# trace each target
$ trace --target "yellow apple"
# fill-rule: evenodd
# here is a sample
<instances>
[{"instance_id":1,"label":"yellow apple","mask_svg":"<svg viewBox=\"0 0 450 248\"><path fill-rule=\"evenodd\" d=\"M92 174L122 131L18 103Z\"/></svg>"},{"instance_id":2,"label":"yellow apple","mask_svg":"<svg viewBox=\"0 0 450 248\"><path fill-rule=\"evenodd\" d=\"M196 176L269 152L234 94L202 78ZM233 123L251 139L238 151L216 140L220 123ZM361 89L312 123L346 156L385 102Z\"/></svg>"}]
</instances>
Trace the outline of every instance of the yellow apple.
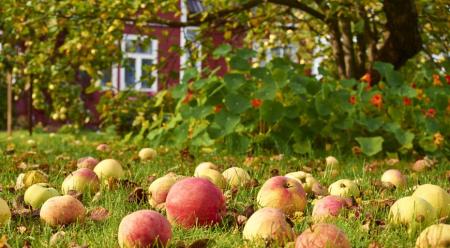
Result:
<instances>
[{"instance_id":1,"label":"yellow apple","mask_svg":"<svg viewBox=\"0 0 450 248\"><path fill-rule=\"evenodd\" d=\"M227 183L224 177L219 171L212 169L203 169L198 172L196 177L198 177L203 178L208 180L214 184L219 188L224 190L227 184Z\"/></svg>"},{"instance_id":2,"label":"yellow apple","mask_svg":"<svg viewBox=\"0 0 450 248\"><path fill-rule=\"evenodd\" d=\"M438 217L443 218L450 215L450 194L440 187L436 185L430 184L425 184L418 187L413 194L413 196L422 198L431 204L435 209Z\"/></svg>"},{"instance_id":3,"label":"yellow apple","mask_svg":"<svg viewBox=\"0 0 450 248\"><path fill-rule=\"evenodd\" d=\"M428 227L424 230L422 232L417 239L415 247L418 248L446 248L450 247L450 225L446 224L436 224Z\"/></svg>"},{"instance_id":4,"label":"yellow apple","mask_svg":"<svg viewBox=\"0 0 450 248\"><path fill-rule=\"evenodd\" d=\"M251 178L249 174L243 169L239 167L232 167L227 169L222 173L222 174L226 180L229 186L233 188L234 187L245 186L251 183Z\"/></svg>"},{"instance_id":5,"label":"yellow apple","mask_svg":"<svg viewBox=\"0 0 450 248\"><path fill-rule=\"evenodd\" d=\"M407 196L409 197L404 197L398 200L392 205L390 209L388 218L390 223L397 225L407 225L410 229L414 229L420 225L426 226L432 223L436 218L436 212L432 205L423 199L418 197L412 196Z\"/></svg>"},{"instance_id":6,"label":"yellow apple","mask_svg":"<svg viewBox=\"0 0 450 248\"><path fill-rule=\"evenodd\" d=\"M151 148L143 148L139 151L138 155L141 160L150 160L154 159L157 155L157 151Z\"/></svg>"},{"instance_id":7,"label":"yellow apple","mask_svg":"<svg viewBox=\"0 0 450 248\"><path fill-rule=\"evenodd\" d=\"M357 197L361 194L357 185L354 181L347 179L341 179L331 184L328 189L330 195L334 195L344 197Z\"/></svg>"},{"instance_id":8,"label":"yellow apple","mask_svg":"<svg viewBox=\"0 0 450 248\"><path fill-rule=\"evenodd\" d=\"M98 163L94 169L94 171L97 175L99 179L103 181L104 180L110 178L120 179L124 176L124 172L121 165L117 160L113 159L105 159Z\"/></svg>"},{"instance_id":9,"label":"yellow apple","mask_svg":"<svg viewBox=\"0 0 450 248\"><path fill-rule=\"evenodd\" d=\"M9 207L6 201L1 198L0 199L0 225L4 225L8 223L10 221L11 217L11 212Z\"/></svg>"}]
</instances>

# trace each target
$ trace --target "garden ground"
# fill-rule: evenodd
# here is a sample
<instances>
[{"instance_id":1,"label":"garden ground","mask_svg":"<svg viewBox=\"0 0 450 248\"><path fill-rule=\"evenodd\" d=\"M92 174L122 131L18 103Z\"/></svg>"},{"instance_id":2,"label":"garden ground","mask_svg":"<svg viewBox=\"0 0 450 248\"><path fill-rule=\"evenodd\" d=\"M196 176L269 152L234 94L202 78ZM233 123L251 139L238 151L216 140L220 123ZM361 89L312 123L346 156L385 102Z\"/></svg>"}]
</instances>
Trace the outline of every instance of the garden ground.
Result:
<instances>
[{"instance_id":1,"label":"garden ground","mask_svg":"<svg viewBox=\"0 0 450 248\"><path fill-rule=\"evenodd\" d=\"M25 132L17 131L12 139L8 139L5 133L0 133L0 197L8 201L10 208L24 190L13 190L17 176L25 170L38 167L48 173L50 184L59 190L66 175L76 169L76 160L82 157L91 156L101 159L114 158L121 162L126 170L127 183L121 183L114 189L103 188L100 194L95 197L85 195L82 200L88 210L92 210L101 207L109 210L110 216L102 221L87 220L83 223L53 229L40 222L39 218L24 214L14 216L10 224L0 228L0 232L11 247L24 247L27 243L33 247L48 247L52 235L62 230L66 233L57 243L56 247L67 247L86 244L90 247L118 247L117 232L120 221L125 215L137 210L150 208L148 202L130 202L129 196L136 186L142 187L146 191L152 179L173 172L182 175L193 175L195 166L202 161L211 161L219 165L221 170L234 166L240 166L247 170L259 184L252 187L240 188L227 203L229 214L220 225L210 228L200 228L189 230L175 228L171 246L180 247L191 245L193 242L206 239L210 240L208 247L256 247L256 244L246 243L242 238L242 226L238 225L233 216L249 214L251 204L256 205L255 198L261 184L273 175L308 169L324 186L342 178L357 179L362 192L362 197L356 199L358 206L349 210L332 221L345 231L353 247L413 247L418 233L408 233L406 229L389 226L386 219L392 200L412 194L412 187L419 184L430 183L439 185L446 190L450 189L450 183L446 174L450 168L449 161L439 161L436 167L431 170L419 173L413 172L410 168L411 161L404 161L392 166L379 161L367 161L364 156L344 155L330 152L308 157L292 157L255 155L253 163L244 164L246 156L234 156L201 151L192 154L158 147L159 154L156 159L142 163L137 156L140 146L121 142L119 138L109 133L82 132L76 135L59 133L51 134L40 132L34 134L32 138L36 144L35 148L29 141L29 137ZM395 167L403 171L408 177L408 187L404 190L395 190L383 188L379 182L382 172L389 167ZM295 232L300 233L311 224L311 213L314 197L310 196L308 200L308 206L305 213L291 218L295 225ZM340 162L339 175L333 175L324 169L324 155L335 155ZM107 143L111 149L107 152L96 151L96 146L101 143ZM373 246L377 243L382 246ZM200 245L201 241L195 244Z\"/></svg>"}]
</instances>

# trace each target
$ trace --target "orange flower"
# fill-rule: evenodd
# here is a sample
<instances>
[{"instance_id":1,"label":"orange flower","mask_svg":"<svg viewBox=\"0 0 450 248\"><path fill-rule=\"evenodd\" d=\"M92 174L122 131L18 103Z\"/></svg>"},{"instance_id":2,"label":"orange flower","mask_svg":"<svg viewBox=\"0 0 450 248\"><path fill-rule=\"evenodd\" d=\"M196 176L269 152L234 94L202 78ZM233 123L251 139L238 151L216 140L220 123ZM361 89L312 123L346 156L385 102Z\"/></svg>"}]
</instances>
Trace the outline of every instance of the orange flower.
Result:
<instances>
[{"instance_id":1,"label":"orange flower","mask_svg":"<svg viewBox=\"0 0 450 248\"><path fill-rule=\"evenodd\" d=\"M382 95L380 93L376 93L378 94L373 95L371 99L371 104L378 108L381 108L383 102Z\"/></svg>"},{"instance_id":2,"label":"orange flower","mask_svg":"<svg viewBox=\"0 0 450 248\"><path fill-rule=\"evenodd\" d=\"M365 82L369 84L370 86L372 81L372 80L370 72L365 73L360 79L362 82Z\"/></svg>"},{"instance_id":3,"label":"orange flower","mask_svg":"<svg viewBox=\"0 0 450 248\"><path fill-rule=\"evenodd\" d=\"M450 75L446 75L445 78L447 82L448 85L450 85Z\"/></svg>"},{"instance_id":4,"label":"orange flower","mask_svg":"<svg viewBox=\"0 0 450 248\"><path fill-rule=\"evenodd\" d=\"M436 86L440 86L441 84L440 76L437 74L433 74L433 85Z\"/></svg>"},{"instance_id":5,"label":"orange flower","mask_svg":"<svg viewBox=\"0 0 450 248\"><path fill-rule=\"evenodd\" d=\"M442 146L444 143L444 138L440 132L438 132L434 134L433 137L433 143L438 146Z\"/></svg>"},{"instance_id":6,"label":"orange flower","mask_svg":"<svg viewBox=\"0 0 450 248\"><path fill-rule=\"evenodd\" d=\"M403 100L403 104L406 106L408 106L412 104L412 100L410 98L406 97L404 97Z\"/></svg>"},{"instance_id":7,"label":"orange flower","mask_svg":"<svg viewBox=\"0 0 450 248\"><path fill-rule=\"evenodd\" d=\"M189 103L193 98L193 92L189 90L188 91L185 97L182 102L185 104Z\"/></svg>"},{"instance_id":8,"label":"orange flower","mask_svg":"<svg viewBox=\"0 0 450 248\"><path fill-rule=\"evenodd\" d=\"M355 105L356 103L356 96L352 95L352 97L351 95L348 101L351 105Z\"/></svg>"},{"instance_id":9,"label":"orange flower","mask_svg":"<svg viewBox=\"0 0 450 248\"><path fill-rule=\"evenodd\" d=\"M259 108L262 104L262 100L257 98L255 98L251 100L251 104L253 108Z\"/></svg>"},{"instance_id":10,"label":"orange flower","mask_svg":"<svg viewBox=\"0 0 450 248\"><path fill-rule=\"evenodd\" d=\"M430 108L425 112L425 116L430 118L434 118L437 112L434 108Z\"/></svg>"},{"instance_id":11,"label":"orange flower","mask_svg":"<svg viewBox=\"0 0 450 248\"><path fill-rule=\"evenodd\" d=\"M214 112L217 113L219 113L223 107L223 105L221 104L217 104L214 108Z\"/></svg>"}]
</instances>

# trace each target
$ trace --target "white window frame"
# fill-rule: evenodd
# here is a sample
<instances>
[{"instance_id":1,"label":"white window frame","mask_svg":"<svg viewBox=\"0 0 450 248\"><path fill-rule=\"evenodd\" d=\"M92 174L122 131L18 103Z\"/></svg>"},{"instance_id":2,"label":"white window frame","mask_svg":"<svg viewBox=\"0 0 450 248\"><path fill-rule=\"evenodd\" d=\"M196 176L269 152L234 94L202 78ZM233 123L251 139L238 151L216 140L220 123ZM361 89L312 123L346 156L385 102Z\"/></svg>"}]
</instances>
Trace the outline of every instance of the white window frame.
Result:
<instances>
[{"instance_id":1,"label":"white window frame","mask_svg":"<svg viewBox=\"0 0 450 248\"><path fill-rule=\"evenodd\" d=\"M186 37L187 31L191 30L198 31L199 31L199 27L193 26L189 26L187 27L181 28L181 33L180 37L181 47L183 49L183 53L180 59L180 67L181 65L180 72L180 83L182 79L184 74L184 70L189 66L190 66L189 62L189 54L187 54L186 49L187 42ZM198 42L198 50L199 60L195 62L195 66L199 72L201 71L202 67L202 59L201 61L202 53L202 44Z\"/></svg>"}]
</instances>

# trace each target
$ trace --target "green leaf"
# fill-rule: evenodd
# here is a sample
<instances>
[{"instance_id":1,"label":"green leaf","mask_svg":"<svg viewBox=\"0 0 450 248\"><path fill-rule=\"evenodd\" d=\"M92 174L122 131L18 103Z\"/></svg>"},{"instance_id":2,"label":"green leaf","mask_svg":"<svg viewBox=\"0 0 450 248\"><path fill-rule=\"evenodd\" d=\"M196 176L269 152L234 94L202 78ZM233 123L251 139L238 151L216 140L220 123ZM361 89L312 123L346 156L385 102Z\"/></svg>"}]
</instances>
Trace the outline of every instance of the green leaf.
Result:
<instances>
[{"instance_id":1,"label":"green leaf","mask_svg":"<svg viewBox=\"0 0 450 248\"><path fill-rule=\"evenodd\" d=\"M315 108L318 114L322 116L326 116L330 115L332 111L330 105L328 101L320 96L316 96L315 99Z\"/></svg>"},{"instance_id":2,"label":"green leaf","mask_svg":"<svg viewBox=\"0 0 450 248\"><path fill-rule=\"evenodd\" d=\"M250 72L252 76L262 81L267 83L271 83L273 82L273 78L271 73L267 68L263 67L260 67L256 68L252 68Z\"/></svg>"},{"instance_id":3,"label":"green leaf","mask_svg":"<svg viewBox=\"0 0 450 248\"><path fill-rule=\"evenodd\" d=\"M230 53L232 49L232 46L228 44L223 44L221 45L213 51L213 58L216 59L221 58L219 57L224 57Z\"/></svg>"},{"instance_id":4,"label":"green leaf","mask_svg":"<svg viewBox=\"0 0 450 248\"><path fill-rule=\"evenodd\" d=\"M241 74L235 73L230 73L224 76L224 80L226 85L226 88L230 90L230 91L234 91L238 89L243 86L246 82L246 81L245 77Z\"/></svg>"},{"instance_id":5,"label":"green leaf","mask_svg":"<svg viewBox=\"0 0 450 248\"><path fill-rule=\"evenodd\" d=\"M269 123L274 123L281 119L284 115L284 108L282 104L278 102L274 101L264 101L261 107L261 115L263 119Z\"/></svg>"},{"instance_id":6,"label":"green leaf","mask_svg":"<svg viewBox=\"0 0 450 248\"><path fill-rule=\"evenodd\" d=\"M362 119L358 121L358 123L365 127L366 127L369 132L373 132L377 130L383 125L384 121L382 117L378 117L376 118L362 118Z\"/></svg>"},{"instance_id":7,"label":"green leaf","mask_svg":"<svg viewBox=\"0 0 450 248\"><path fill-rule=\"evenodd\" d=\"M235 70L243 71L247 71L251 69L251 66L248 59L243 58L239 56L233 56L230 61L230 67Z\"/></svg>"},{"instance_id":8,"label":"green leaf","mask_svg":"<svg viewBox=\"0 0 450 248\"><path fill-rule=\"evenodd\" d=\"M216 115L214 119L214 122L212 128L219 128L218 132L216 132L216 136L224 136L231 133L235 130L235 128L240 121L240 117L239 115L235 115L226 111L222 111Z\"/></svg>"},{"instance_id":9,"label":"green leaf","mask_svg":"<svg viewBox=\"0 0 450 248\"><path fill-rule=\"evenodd\" d=\"M172 96L176 99L178 99L184 97L186 94L188 89L188 85L186 84L179 84L173 88L172 92Z\"/></svg>"},{"instance_id":10,"label":"green leaf","mask_svg":"<svg viewBox=\"0 0 450 248\"><path fill-rule=\"evenodd\" d=\"M250 102L250 100L243 96L238 94L230 94L225 97L224 102L225 105L230 112L234 113L239 114L244 112L251 107Z\"/></svg>"},{"instance_id":11,"label":"green leaf","mask_svg":"<svg viewBox=\"0 0 450 248\"><path fill-rule=\"evenodd\" d=\"M412 132L408 131L405 131L401 129L399 129L395 132L395 136L397 140L404 148L410 149L414 146L413 145L412 143L415 137L415 136Z\"/></svg>"},{"instance_id":12,"label":"green leaf","mask_svg":"<svg viewBox=\"0 0 450 248\"><path fill-rule=\"evenodd\" d=\"M271 82L266 82L268 83L264 83L263 86L256 91L255 96L257 98L265 100L272 100L275 98L277 89L275 83Z\"/></svg>"},{"instance_id":13,"label":"green leaf","mask_svg":"<svg viewBox=\"0 0 450 248\"><path fill-rule=\"evenodd\" d=\"M382 151L382 145L384 141L383 137L378 136L376 137L358 137L354 139L359 143L363 153L368 156L372 156Z\"/></svg>"},{"instance_id":14,"label":"green leaf","mask_svg":"<svg viewBox=\"0 0 450 248\"><path fill-rule=\"evenodd\" d=\"M191 80L197 77L198 75L197 69L195 68L189 68L185 70L183 75L182 82L184 84L188 83Z\"/></svg>"}]
</instances>

